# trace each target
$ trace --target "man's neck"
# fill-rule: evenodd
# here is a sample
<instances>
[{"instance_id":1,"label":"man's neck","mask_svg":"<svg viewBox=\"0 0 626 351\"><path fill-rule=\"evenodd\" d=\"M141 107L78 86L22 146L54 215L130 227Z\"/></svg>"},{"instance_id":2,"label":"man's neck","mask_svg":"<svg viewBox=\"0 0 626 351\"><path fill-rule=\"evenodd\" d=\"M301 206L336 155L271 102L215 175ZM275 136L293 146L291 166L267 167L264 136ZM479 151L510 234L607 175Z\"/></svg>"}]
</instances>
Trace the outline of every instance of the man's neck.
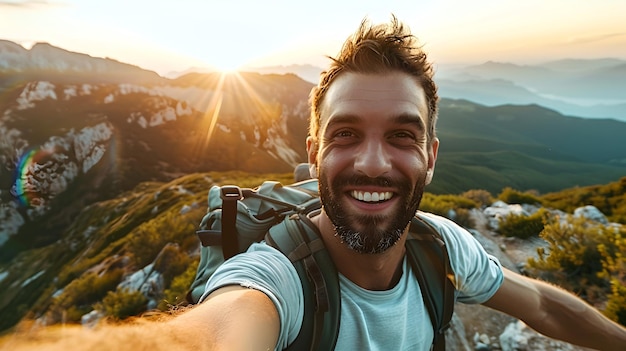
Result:
<instances>
[{"instance_id":1,"label":"man's neck","mask_svg":"<svg viewBox=\"0 0 626 351\"><path fill-rule=\"evenodd\" d=\"M335 233L334 225L323 211L320 214L312 218L313 222L317 225L325 245L338 271L353 282L364 289L373 290L387 290L393 288L398 282L402 274L402 264L405 253L405 248L406 232L395 245L383 253L379 254L362 254L348 248Z\"/></svg>"}]
</instances>

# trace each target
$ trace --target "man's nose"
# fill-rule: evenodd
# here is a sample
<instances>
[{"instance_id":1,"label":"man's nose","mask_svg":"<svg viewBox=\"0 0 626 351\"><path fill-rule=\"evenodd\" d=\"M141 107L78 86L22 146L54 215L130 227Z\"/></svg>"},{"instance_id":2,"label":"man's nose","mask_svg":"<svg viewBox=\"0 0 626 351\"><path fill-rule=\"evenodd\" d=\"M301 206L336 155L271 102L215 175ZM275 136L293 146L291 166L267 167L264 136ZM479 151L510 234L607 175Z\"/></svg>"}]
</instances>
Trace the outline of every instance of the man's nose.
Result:
<instances>
[{"instance_id":1,"label":"man's nose","mask_svg":"<svg viewBox=\"0 0 626 351\"><path fill-rule=\"evenodd\" d=\"M354 165L356 171L371 178L375 178L385 174L391 170L391 162L390 157L383 144L379 142L365 142L357 152Z\"/></svg>"}]
</instances>

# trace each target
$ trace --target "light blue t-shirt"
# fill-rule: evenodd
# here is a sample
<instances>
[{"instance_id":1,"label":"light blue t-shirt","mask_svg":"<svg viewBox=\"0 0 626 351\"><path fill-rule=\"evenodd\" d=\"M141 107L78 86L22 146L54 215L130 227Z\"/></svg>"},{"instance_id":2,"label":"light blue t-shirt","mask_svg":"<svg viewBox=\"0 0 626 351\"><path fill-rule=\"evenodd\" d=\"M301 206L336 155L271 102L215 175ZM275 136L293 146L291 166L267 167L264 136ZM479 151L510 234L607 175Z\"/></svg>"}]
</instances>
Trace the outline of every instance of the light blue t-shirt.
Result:
<instances>
[{"instance_id":1,"label":"light blue t-shirt","mask_svg":"<svg viewBox=\"0 0 626 351\"><path fill-rule=\"evenodd\" d=\"M429 350L434 333L428 313L423 303L421 290L405 257L403 264L403 274L398 284L390 290L374 291L363 289L340 274L341 318L339 334L335 350ZM301 284L296 270L287 258L277 250L265 244L253 244L245 254L237 255L219 267L207 284L205 296L219 287L236 284L260 290L267 294L276 306L280 319L280 333L276 350L285 349L297 336L302 322L304 301ZM456 300L465 303L481 303L487 301L497 290L504 279L500 264L496 258L486 253L482 246L467 231L448 219L438 216L420 212L419 216L438 229L447 245L451 266L455 274Z\"/></svg>"}]
</instances>

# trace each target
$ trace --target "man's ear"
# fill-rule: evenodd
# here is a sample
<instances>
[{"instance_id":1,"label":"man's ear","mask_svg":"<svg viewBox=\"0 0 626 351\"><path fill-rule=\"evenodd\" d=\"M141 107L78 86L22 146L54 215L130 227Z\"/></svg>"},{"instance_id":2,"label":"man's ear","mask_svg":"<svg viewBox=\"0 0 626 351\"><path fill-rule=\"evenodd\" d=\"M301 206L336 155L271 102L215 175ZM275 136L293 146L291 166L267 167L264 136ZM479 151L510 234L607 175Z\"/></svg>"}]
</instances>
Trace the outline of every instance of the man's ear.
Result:
<instances>
[{"instance_id":1,"label":"man's ear","mask_svg":"<svg viewBox=\"0 0 626 351\"><path fill-rule=\"evenodd\" d=\"M318 148L318 144L315 137L308 136L306 140L307 153L309 166L309 173L312 178L317 178L318 174L317 173L317 162Z\"/></svg>"},{"instance_id":2,"label":"man's ear","mask_svg":"<svg viewBox=\"0 0 626 351\"><path fill-rule=\"evenodd\" d=\"M434 175L434 170L438 153L439 142L439 138L434 137L431 143L431 146L428 153L429 155L428 166L426 175L425 184L427 185L431 183Z\"/></svg>"}]
</instances>

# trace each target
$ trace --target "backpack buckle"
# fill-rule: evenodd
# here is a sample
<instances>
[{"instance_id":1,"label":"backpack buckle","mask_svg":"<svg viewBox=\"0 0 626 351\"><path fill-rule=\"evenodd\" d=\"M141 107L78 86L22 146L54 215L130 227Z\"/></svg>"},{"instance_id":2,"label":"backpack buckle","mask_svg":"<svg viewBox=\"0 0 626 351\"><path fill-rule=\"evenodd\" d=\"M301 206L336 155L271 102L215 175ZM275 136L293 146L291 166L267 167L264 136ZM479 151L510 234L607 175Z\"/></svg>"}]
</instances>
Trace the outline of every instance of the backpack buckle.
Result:
<instances>
[{"instance_id":1,"label":"backpack buckle","mask_svg":"<svg viewBox=\"0 0 626 351\"><path fill-rule=\"evenodd\" d=\"M228 200L240 200L243 198L243 194L241 188L237 186L231 185L226 185L221 187L221 191L220 196L223 201Z\"/></svg>"}]
</instances>

